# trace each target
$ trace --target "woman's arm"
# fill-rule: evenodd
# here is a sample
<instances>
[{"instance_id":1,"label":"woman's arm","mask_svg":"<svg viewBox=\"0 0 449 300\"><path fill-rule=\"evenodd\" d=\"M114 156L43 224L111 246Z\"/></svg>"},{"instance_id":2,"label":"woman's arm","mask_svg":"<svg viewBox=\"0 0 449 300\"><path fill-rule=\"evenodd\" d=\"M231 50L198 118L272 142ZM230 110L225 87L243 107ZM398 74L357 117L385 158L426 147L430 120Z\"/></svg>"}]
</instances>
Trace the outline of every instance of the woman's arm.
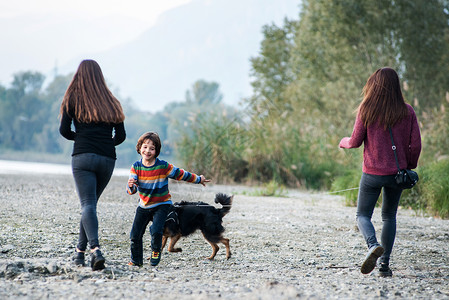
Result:
<instances>
[{"instance_id":1,"label":"woman's arm","mask_svg":"<svg viewBox=\"0 0 449 300\"><path fill-rule=\"evenodd\" d=\"M114 145L116 146L122 143L126 138L126 133L123 121L122 123L117 124L115 127L114 141Z\"/></svg>"},{"instance_id":2,"label":"woman's arm","mask_svg":"<svg viewBox=\"0 0 449 300\"><path fill-rule=\"evenodd\" d=\"M355 122L353 131L351 137L344 137L340 142L339 147L342 148L357 148L361 146L365 138L366 134L366 129L363 123L359 117L357 117Z\"/></svg>"},{"instance_id":3,"label":"woman's arm","mask_svg":"<svg viewBox=\"0 0 449 300\"><path fill-rule=\"evenodd\" d=\"M75 132L71 130L72 118L66 113L68 112L64 112L62 116L60 125L59 130L60 134L65 138L69 140L74 140L76 135L76 133Z\"/></svg>"},{"instance_id":4,"label":"woman's arm","mask_svg":"<svg viewBox=\"0 0 449 300\"><path fill-rule=\"evenodd\" d=\"M416 115L413 113L412 118L412 122L410 140L409 151L410 149L410 160L408 163L407 168L409 169L413 169L417 167L418 161L421 151L422 146L421 143L421 139L419 125L417 121Z\"/></svg>"}]
</instances>

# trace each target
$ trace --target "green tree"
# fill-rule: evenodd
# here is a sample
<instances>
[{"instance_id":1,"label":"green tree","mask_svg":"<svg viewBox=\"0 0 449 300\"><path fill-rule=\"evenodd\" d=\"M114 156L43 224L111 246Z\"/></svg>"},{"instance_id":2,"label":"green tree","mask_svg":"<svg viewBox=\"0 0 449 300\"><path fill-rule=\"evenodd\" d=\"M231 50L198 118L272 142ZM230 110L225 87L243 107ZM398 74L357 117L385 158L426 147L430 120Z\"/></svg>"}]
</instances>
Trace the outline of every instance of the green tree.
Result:
<instances>
[{"instance_id":1,"label":"green tree","mask_svg":"<svg viewBox=\"0 0 449 300\"><path fill-rule=\"evenodd\" d=\"M262 31L264 35L259 56L251 58L251 74L253 79L251 83L255 94L246 101L247 107L246 112L249 116L247 147L246 151L242 152L243 157L250 166L248 174L252 180L265 181L279 181L299 185L298 178L293 174L296 164L291 161L297 161L297 157L293 158L296 154L291 151L295 146L295 135L292 131L296 126L291 123L292 104L290 98L286 96L288 86L297 78L292 69L292 50L295 45L295 39L298 23L294 21L284 20L284 27L279 27L273 24L264 26Z\"/></svg>"},{"instance_id":2,"label":"green tree","mask_svg":"<svg viewBox=\"0 0 449 300\"><path fill-rule=\"evenodd\" d=\"M407 1L404 0L400 1L391 1L394 20L400 20L393 23L390 30L395 33L396 41L400 50L399 60L403 66L403 77L408 83L409 89L406 93L407 98L414 104L416 108L425 111L431 110L439 107L441 102L449 88L449 76L446 75L449 70L449 2L444 0L425 0Z\"/></svg>"},{"instance_id":3,"label":"green tree","mask_svg":"<svg viewBox=\"0 0 449 300\"><path fill-rule=\"evenodd\" d=\"M283 29L274 25L268 25L263 27L262 31L265 39L262 41L260 55L252 58L250 60L252 66L250 75L254 78L251 84L254 90L254 94L249 100L249 106L255 118L264 118L273 114L276 116L283 113L285 109L291 109L289 101L284 95L285 90L290 83L296 78L296 74L292 70L290 61L294 44L297 22L286 20Z\"/></svg>"},{"instance_id":4,"label":"green tree","mask_svg":"<svg viewBox=\"0 0 449 300\"><path fill-rule=\"evenodd\" d=\"M71 151L71 145L65 142L61 137L59 133L59 116L62 99L69 84L74 74L70 74L65 76L56 76L50 84L46 88L40 96L42 104L41 109L36 113L38 118L44 122L40 132L35 133L34 138L36 147L41 151L48 153L60 153L69 154Z\"/></svg>"},{"instance_id":5,"label":"green tree","mask_svg":"<svg viewBox=\"0 0 449 300\"><path fill-rule=\"evenodd\" d=\"M196 103L200 105L212 104L216 104L220 103L223 97L222 93L219 90L219 84L215 82L208 82L204 80L197 80L192 86L191 90L186 91L186 101L189 103Z\"/></svg>"},{"instance_id":6,"label":"green tree","mask_svg":"<svg viewBox=\"0 0 449 300\"><path fill-rule=\"evenodd\" d=\"M163 142L164 142L164 129L166 126L166 120L160 118L159 113L144 112L136 109L131 99L123 99L121 103L126 117L125 122L125 128L127 136L125 141L117 147L117 166L129 168L131 164L139 158L138 154L135 147L139 137L144 133L150 131L154 131L159 133ZM160 155L166 155L167 147L164 146Z\"/></svg>"},{"instance_id":7,"label":"green tree","mask_svg":"<svg viewBox=\"0 0 449 300\"><path fill-rule=\"evenodd\" d=\"M184 168L194 171L199 174L205 174L216 183L224 183L241 182L245 180L248 173L247 162L243 160L242 153L246 146L246 137L244 134L244 126L240 120L223 114L220 111L201 113L196 116L196 120L191 126L192 135L183 135L177 143L178 154L183 163Z\"/></svg>"},{"instance_id":8,"label":"green tree","mask_svg":"<svg viewBox=\"0 0 449 300\"><path fill-rule=\"evenodd\" d=\"M225 172L226 166L221 169L221 164L217 164L217 160L220 156L224 160L238 153L238 150L223 156L218 155L214 156L217 159L213 159L209 156L220 150L224 151L231 148L226 146L229 140L223 136L229 136L231 131L235 133L237 129L231 130L234 126L238 126L240 119L235 109L221 102L223 96L219 89L219 84L215 82L210 82L203 80L199 80L194 82L190 90L186 91L186 101L167 105L162 113L167 119L167 146L172 147L176 155L176 159L181 162L188 168L192 168L197 172L206 172L211 175L211 169ZM215 178L222 178L220 171Z\"/></svg>"},{"instance_id":9,"label":"green tree","mask_svg":"<svg viewBox=\"0 0 449 300\"><path fill-rule=\"evenodd\" d=\"M241 152L243 160L247 163L250 178L262 181L278 181L291 184L301 183L308 187L319 188L330 187L332 179L341 174L351 174L350 169L360 170L361 149L348 153L337 148L341 137L351 133L355 117L355 110L360 102L362 89L368 77L378 68L388 66L396 69L404 83L404 96L416 107L419 119L426 112L432 119L447 91L449 77L447 75L449 61L448 22L449 9L448 1L430 0L382 0L378 1L358 0L329 1L325 0L310 1L304 0L298 20L286 20L281 28L274 25L264 26L263 31L264 36L258 56L251 59L254 94L246 101L247 106L244 111L248 122L244 127L246 148ZM424 124L423 131L436 127Z\"/></svg>"},{"instance_id":10,"label":"green tree","mask_svg":"<svg viewBox=\"0 0 449 300\"><path fill-rule=\"evenodd\" d=\"M34 149L32 144L35 131L40 131L43 125L44 121L39 118L38 112L45 107L45 103L41 100L40 95L41 88L45 78L41 73L27 71L29 72L21 72L14 75L14 79L12 83L11 88L6 91L3 103L3 107L7 115L2 121L2 143L10 148L18 150L23 150Z\"/></svg>"},{"instance_id":11,"label":"green tree","mask_svg":"<svg viewBox=\"0 0 449 300\"><path fill-rule=\"evenodd\" d=\"M5 133L7 129L8 121L8 116L10 116L10 108L7 101L7 90L4 86L0 85L0 148L3 148L5 145L6 135Z\"/></svg>"},{"instance_id":12,"label":"green tree","mask_svg":"<svg viewBox=\"0 0 449 300\"><path fill-rule=\"evenodd\" d=\"M148 131L155 131L160 135L162 144L161 158L172 161L183 161L187 160L183 149L178 157L178 151L177 147L183 138L190 139L194 137L196 128L195 124L203 119L203 114L213 114L217 111L224 115L228 114L232 114L231 109L225 106L221 101L223 97L219 89L219 84L215 82L210 82L203 80L198 80L192 84L191 89L186 92L186 101L182 102L172 102L166 105L162 111L153 113L137 111L129 98L121 102L126 115L125 126L127 133L127 138L123 144L117 149L117 165L129 167L131 163L140 157L136 152L135 145L140 135Z\"/></svg>"},{"instance_id":13,"label":"green tree","mask_svg":"<svg viewBox=\"0 0 449 300\"><path fill-rule=\"evenodd\" d=\"M219 111L225 114L230 113L230 108L229 108L221 102L223 96L219 89L219 84L215 82L210 82L203 80L198 80L193 83L191 89L186 91L186 101L182 102L175 102L171 103L165 107L162 113L168 121L166 130L167 138L167 143L172 147L176 147L176 143L185 135L192 136L193 132L192 128L192 124L198 121L199 116L204 113L211 113L215 111Z\"/></svg>"},{"instance_id":14,"label":"green tree","mask_svg":"<svg viewBox=\"0 0 449 300\"><path fill-rule=\"evenodd\" d=\"M272 175L287 173L289 166L297 166L292 171L297 178L305 182L307 186L329 186L329 180L348 166L359 168L360 151L350 155L336 149L341 136L350 134L354 120L354 110L359 103L361 90L368 76L376 69L385 66L390 66L398 70L408 87L405 91L407 99L417 99L423 109L429 110L439 103L447 88L447 70L447 65L444 59L448 52L447 34L448 30L447 4L439 1L418 1L413 2L383 0L375 2L365 0L323 1L304 1L299 21L288 23L276 32L288 31L292 34L279 35L277 40L270 31L264 31L265 38L261 45L260 56L252 60L255 92L250 106L251 112L260 112L257 118L252 118L250 135L258 137L260 141L251 146L251 156L256 157L255 162L265 161L264 166L273 161ZM260 62L276 62L277 59L287 65L283 68L276 68L280 63L267 64L263 69ZM282 56L279 49L286 49L283 43L291 46L288 54ZM270 141L271 149L260 147L263 140ZM409 21L403 27L400 16L406 16ZM423 27L426 34L414 34ZM420 51L413 51L420 44ZM266 171L259 174L270 173Z\"/></svg>"}]
</instances>

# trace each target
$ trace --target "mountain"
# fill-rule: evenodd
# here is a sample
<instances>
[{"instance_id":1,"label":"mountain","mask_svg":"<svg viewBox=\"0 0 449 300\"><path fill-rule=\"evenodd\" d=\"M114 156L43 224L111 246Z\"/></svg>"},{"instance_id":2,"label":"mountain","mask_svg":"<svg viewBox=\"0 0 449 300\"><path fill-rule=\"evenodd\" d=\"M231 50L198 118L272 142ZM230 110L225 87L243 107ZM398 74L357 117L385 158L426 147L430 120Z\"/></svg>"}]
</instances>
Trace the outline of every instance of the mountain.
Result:
<instances>
[{"instance_id":1,"label":"mountain","mask_svg":"<svg viewBox=\"0 0 449 300\"><path fill-rule=\"evenodd\" d=\"M185 99L185 93L196 80L202 79L219 83L224 96L223 102L236 106L241 98L251 95L250 76L250 58L258 55L264 25L271 24L282 26L285 17L297 19L299 14L299 0L194 0L189 3L166 12L159 18L154 26L133 41L100 53L93 54L89 57L76 58L76 66L82 58L93 58L99 62L108 81L114 87L119 89L121 97L130 97L138 108L149 111L161 110L168 102L181 101ZM65 71L75 72L73 68Z\"/></svg>"}]
</instances>

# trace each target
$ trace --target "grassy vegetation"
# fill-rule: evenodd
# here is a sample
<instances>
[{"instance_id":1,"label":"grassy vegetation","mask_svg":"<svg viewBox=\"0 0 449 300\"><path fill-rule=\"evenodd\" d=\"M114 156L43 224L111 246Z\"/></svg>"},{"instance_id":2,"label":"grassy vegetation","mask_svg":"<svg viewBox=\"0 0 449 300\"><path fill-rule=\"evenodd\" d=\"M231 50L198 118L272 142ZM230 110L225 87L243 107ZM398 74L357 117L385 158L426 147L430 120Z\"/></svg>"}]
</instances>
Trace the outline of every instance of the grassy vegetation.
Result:
<instances>
[{"instance_id":1,"label":"grassy vegetation","mask_svg":"<svg viewBox=\"0 0 449 300\"><path fill-rule=\"evenodd\" d=\"M358 189L354 189L359 186L360 179L362 174L361 170L353 169L348 170L342 175L336 178L332 183L331 192L341 191L343 192L337 193L344 197L345 201L345 205L350 206L357 206Z\"/></svg>"},{"instance_id":2,"label":"grassy vegetation","mask_svg":"<svg viewBox=\"0 0 449 300\"><path fill-rule=\"evenodd\" d=\"M422 170L421 174L422 176L422 182L419 189L420 203L425 203L428 209L433 215L448 219L449 217L449 158L445 158L434 162Z\"/></svg>"},{"instance_id":3,"label":"grassy vegetation","mask_svg":"<svg viewBox=\"0 0 449 300\"><path fill-rule=\"evenodd\" d=\"M195 133L183 139L178 148L187 162L217 177L218 181L294 187L321 190L339 191L358 187L362 169L363 146L358 149L342 150L338 148L340 139L351 134L355 118L354 111L360 103L360 94L367 78L378 68L388 66L398 70L403 88L404 97L415 109L421 130L423 149L417 170L421 178L418 186L404 192L400 205L412 208L417 211L447 218L449 200L444 192L448 185L444 180L448 173L445 161L441 159L449 155L449 78L446 74L449 66L448 16L442 12L448 9L438 2L432 2L425 6L409 6L406 1L387 1L381 6L373 6L367 2L351 0L343 2L333 1L306 1L297 20L285 20L284 26L268 25L263 27L264 36L258 56L251 58L253 95L243 101L246 105L238 122L234 119L216 120L195 124ZM338 194L344 195L346 205L356 205L358 190L349 190ZM397 23L394 16L406 15L415 20L407 25ZM424 47L418 53L412 45ZM266 194L277 194L273 189ZM421 27L429 30L412 30ZM435 54L430 57L426 52ZM430 23L422 24L423 20Z\"/></svg>"},{"instance_id":4,"label":"grassy vegetation","mask_svg":"<svg viewBox=\"0 0 449 300\"><path fill-rule=\"evenodd\" d=\"M253 195L258 196L282 197L286 197L287 193L287 191L283 185L278 183L274 180L271 181L264 185L263 189L257 189L254 193L253 191Z\"/></svg>"}]
</instances>

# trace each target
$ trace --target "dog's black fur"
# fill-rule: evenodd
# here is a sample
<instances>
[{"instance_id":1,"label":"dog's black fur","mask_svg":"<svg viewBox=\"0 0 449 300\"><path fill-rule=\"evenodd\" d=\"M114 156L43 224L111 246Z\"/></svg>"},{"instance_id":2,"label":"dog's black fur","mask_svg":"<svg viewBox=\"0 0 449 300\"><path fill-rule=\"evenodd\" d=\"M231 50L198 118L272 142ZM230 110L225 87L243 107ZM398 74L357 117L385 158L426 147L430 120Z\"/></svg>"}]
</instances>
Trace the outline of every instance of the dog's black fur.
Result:
<instances>
[{"instance_id":1,"label":"dog's black fur","mask_svg":"<svg viewBox=\"0 0 449 300\"><path fill-rule=\"evenodd\" d=\"M177 241L182 237L187 236L200 229L204 237L212 246L212 254L207 258L212 261L219 249L217 243L222 242L226 248L226 258L229 259L231 255L229 244L229 239L223 237L223 233L225 229L222 224L222 218L230 211L232 203L233 197L218 192L215 197L215 203L220 203L222 208L216 208L204 202L191 202L183 201L179 203L174 203L168 216L165 225L162 243L162 249L164 248L168 238L170 237L170 242L168 248L168 252L181 252L182 248L174 248Z\"/></svg>"}]
</instances>

